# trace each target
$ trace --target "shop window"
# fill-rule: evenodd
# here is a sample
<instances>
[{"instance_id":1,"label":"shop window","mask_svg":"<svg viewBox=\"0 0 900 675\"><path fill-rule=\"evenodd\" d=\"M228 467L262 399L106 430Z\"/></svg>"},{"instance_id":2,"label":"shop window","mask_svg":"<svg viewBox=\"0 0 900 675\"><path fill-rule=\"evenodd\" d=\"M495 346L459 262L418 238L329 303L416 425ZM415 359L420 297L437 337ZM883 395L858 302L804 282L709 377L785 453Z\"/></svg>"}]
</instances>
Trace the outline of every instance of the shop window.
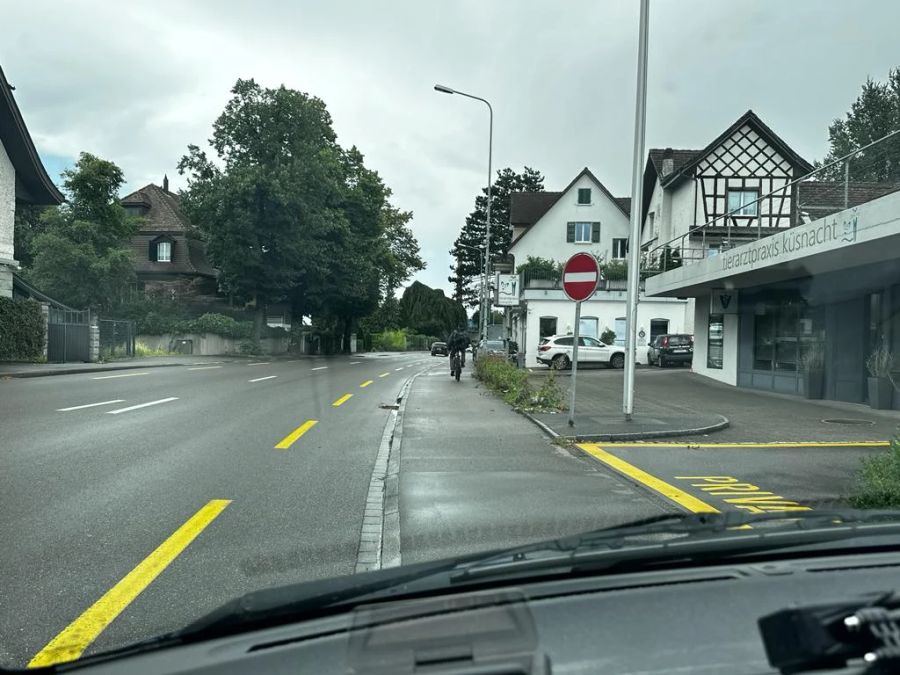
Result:
<instances>
[{"instance_id":1,"label":"shop window","mask_svg":"<svg viewBox=\"0 0 900 675\"><path fill-rule=\"evenodd\" d=\"M724 316L721 314L709 314L707 341L707 367L714 369L723 369L724 338Z\"/></svg>"},{"instance_id":2,"label":"shop window","mask_svg":"<svg viewBox=\"0 0 900 675\"><path fill-rule=\"evenodd\" d=\"M820 341L825 337L822 328L822 314L819 309L807 306L802 300L786 298L780 301L757 304L754 319L753 367L757 370L765 370L789 373L799 372L802 346L809 342Z\"/></svg>"},{"instance_id":3,"label":"shop window","mask_svg":"<svg viewBox=\"0 0 900 675\"><path fill-rule=\"evenodd\" d=\"M539 330L540 338L551 336L557 334L557 317L548 317L541 317L539 321Z\"/></svg>"}]
</instances>

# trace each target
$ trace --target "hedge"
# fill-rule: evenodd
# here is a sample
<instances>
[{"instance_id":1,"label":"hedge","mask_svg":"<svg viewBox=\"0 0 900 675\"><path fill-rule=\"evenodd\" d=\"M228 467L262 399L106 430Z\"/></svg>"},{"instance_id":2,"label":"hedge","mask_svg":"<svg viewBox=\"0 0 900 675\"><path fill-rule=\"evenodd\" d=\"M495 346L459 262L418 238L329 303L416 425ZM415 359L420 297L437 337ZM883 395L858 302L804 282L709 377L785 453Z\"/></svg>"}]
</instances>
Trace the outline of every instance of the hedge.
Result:
<instances>
[{"instance_id":1,"label":"hedge","mask_svg":"<svg viewBox=\"0 0 900 675\"><path fill-rule=\"evenodd\" d=\"M10 298L0 297L0 360L33 360L43 356L44 333L44 323L39 302L30 299L24 300L14 300Z\"/></svg>"},{"instance_id":2,"label":"hedge","mask_svg":"<svg viewBox=\"0 0 900 675\"><path fill-rule=\"evenodd\" d=\"M215 334L236 339L249 339L253 333L253 321L238 321L231 317L217 313L206 313L195 319L185 320L174 320L151 311L141 320L137 322L137 334L158 335L170 333L179 334ZM269 329L263 331L265 335L279 336L284 334L283 329Z\"/></svg>"}]
</instances>

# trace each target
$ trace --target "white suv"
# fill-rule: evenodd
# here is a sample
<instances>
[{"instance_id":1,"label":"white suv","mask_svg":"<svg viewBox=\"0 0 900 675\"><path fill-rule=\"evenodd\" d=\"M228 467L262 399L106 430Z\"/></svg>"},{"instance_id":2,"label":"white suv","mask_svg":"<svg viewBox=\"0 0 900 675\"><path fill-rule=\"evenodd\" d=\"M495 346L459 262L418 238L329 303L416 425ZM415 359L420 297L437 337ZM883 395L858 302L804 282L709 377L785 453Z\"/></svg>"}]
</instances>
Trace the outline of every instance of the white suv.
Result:
<instances>
[{"instance_id":1,"label":"white suv","mask_svg":"<svg viewBox=\"0 0 900 675\"><path fill-rule=\"evenodd\" d=\"M607 345L593 337L579 337L578 363L603 363L609 367L619 369L624 367L625 359L625 348ZM558 335L543 338L538 348L537 360L555 369L566 369L571 366L574 337L570 335Z\"/></svg>"}]
</instances>

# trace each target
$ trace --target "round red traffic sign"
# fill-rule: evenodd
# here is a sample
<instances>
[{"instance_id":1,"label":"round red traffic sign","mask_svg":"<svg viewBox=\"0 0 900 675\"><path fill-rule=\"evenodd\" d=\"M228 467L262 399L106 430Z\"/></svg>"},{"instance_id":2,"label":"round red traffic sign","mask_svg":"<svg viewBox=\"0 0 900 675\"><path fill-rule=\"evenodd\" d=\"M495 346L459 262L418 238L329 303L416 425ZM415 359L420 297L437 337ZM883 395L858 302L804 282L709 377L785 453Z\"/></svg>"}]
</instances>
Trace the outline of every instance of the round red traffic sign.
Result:
<instances>
[{"instance_id":1,"label":"round red traffic sign","mask_svg":"<svg viewBox=\"0 0 900 675\"><path fill-rule=\"evenodd\" d=\"M566 294L571 300L578 302L590 298L596 290L600 277L598 262L594 256L587 253L576 253L566 263L563 270L563 287Z\"/></svg>"}]
</instances>

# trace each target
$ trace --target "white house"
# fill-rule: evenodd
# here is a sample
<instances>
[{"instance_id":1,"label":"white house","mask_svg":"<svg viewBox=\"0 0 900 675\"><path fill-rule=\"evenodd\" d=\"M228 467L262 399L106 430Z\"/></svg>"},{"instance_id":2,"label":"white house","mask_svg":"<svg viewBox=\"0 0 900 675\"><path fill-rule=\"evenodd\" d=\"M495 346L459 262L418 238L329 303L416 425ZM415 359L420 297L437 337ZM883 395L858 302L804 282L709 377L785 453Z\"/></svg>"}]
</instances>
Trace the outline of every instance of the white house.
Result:
<instances>
[{"instance_id":1,"label":"white house","mask_svg":"<svg viewBox=\"0 0 900 675\"><path fill-rule=\"evenodd\" d=\"M562 263L576 252L590 252L603 261L625 261L628 248L630 198L615 198L586 167L561 192L516 193L511 196L510 218L513 235L510 251L516 266L523 265L529 257L549 259ZM551 335L571 332L574 327L575 304L566 297L557 275L523 275L518 283L518 305L511 308L508 314L510 336L525 355L525 366L537 366L536 351L541 338ZM582 305L580 334L598 337L608 330L616 332L616 343L624 344L626 329L625 280L610 280ZM639 359L646 359L646 345L655 335L670 332L691 332L690 316L686 314L687 300L674 298L645 299L641 302L638 313Z\"/></svg>"},{"instance_id":2,"label":"white house","mask_svg":"<svg viewBox=\"0 0 900 675\"><path fill-rule=\"evenodd\" d=\"M48 176L37 153L12 94L13 89L0 68L0 297L12 297L13 273L18 268L14 248L14 223L16 203L45 205L61 204L63 197Z\"/></svg>"}]
</instances>

